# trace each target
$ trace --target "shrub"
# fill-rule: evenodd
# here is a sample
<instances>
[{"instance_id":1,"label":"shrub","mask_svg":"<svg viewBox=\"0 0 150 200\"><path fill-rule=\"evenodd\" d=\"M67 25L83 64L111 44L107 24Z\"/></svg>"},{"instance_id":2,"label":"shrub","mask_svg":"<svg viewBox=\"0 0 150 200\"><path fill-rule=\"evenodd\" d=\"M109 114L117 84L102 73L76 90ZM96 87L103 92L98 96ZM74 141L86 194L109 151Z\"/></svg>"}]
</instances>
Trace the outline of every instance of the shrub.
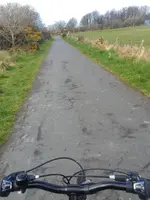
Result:
<instances>
[{"instance_id":1,"label":"shrub","mask_svg":"<svg viewBox=\"0 0 150 200\"><path fill-rule=\"evenodd\" d=\"M100 37L99 40L100 43L103 44L104 44L105 40L104 41L104 37Z\"/></svg>"},{"instance_id":2,"label":"shrub","mask_svg":"<svg viewBox=\"0 0 150 200\"><path fill-rule=\"evenodd\" d=\"M10 52L4 51L0 51L0 70L1 72L5 71L11 67L13 67L15 65L14 62L14 57L13 56L11 57L9 53Z\"/></svg>"},{"instance_id":3,"label":"shrub","mask_svg":"<svg viewBox=\"0 0 150 200\"><path fill-rule=\"evenodd\" d=\"M62 37L66 37L67 36L65 32L64 34L63 32Z\"/></svg>"},{"instance_id":4,"label":"shrub","mask_svg":"<svg viewBox=\"0 0 150 200\"><path fill-rule=\"evenodd\" d=\"M81 42L83 42L85 40L84 36L77 36L77 40Z\"/></svg>"},{"instance_id":5,"label":"shrub","mask_svg":"<svg viewBox=\"0 0 150 200\"><path fill-rule=\"evenodd\" d=\"M43 40L45 39L42 33L42 32L37 31L34 27L30 26L28 26L25 30L26 39L27 47L29 47L25 49L28 49L26 50L33 51L33 52L39 49L39 43L43 38Z\"/></svg>"},{"instance_id":6,"label":"shrub","mask_svg":"<svg viewBox=\"0 0 150 200\"><path fill-rule=\"evenodd\" d=\"M49 31L45 29L46 30L42 30L42 39L44 40L48 40L52 38L52 37Z\"/></svg>"}]
</instances>

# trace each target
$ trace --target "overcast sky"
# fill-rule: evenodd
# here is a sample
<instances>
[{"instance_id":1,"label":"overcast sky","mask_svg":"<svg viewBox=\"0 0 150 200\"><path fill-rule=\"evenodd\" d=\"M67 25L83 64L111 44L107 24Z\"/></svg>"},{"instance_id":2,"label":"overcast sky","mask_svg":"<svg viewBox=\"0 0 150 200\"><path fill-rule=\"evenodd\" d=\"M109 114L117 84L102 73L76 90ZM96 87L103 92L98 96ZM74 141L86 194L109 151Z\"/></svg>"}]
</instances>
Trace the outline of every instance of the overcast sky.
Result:
<instances>
[{"instance_id":1,"label":"overcast sky","mask_svg":"<svg viewBox=\"0 0 150 200\"><path fill-rule=\"evenodd\" d=\"M11 1L5 0L0 0L0 4L3 4L9 2L17 2L21 4L28 4L34 7L40 14L42 18L44 23L47 25L54 23L56 21L60 20L64 20L66 21L70 19L68 18L75 17L79 21L83 15L94 10L97 10L102 14L108 10L113 9L119 9L126 6L136 5L140 6L142 5L146 5L150 6L150 0L73 0L23 0L9 0Z\"/></svg>"}]
</instances>

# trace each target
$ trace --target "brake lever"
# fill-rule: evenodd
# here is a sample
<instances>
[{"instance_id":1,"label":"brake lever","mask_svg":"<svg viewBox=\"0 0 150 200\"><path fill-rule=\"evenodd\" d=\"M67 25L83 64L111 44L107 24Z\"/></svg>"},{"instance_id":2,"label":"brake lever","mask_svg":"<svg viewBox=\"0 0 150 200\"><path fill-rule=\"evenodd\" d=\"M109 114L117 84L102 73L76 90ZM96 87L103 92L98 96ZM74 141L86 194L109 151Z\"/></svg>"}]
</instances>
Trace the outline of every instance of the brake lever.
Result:
<instances>
[{"instance_id":1,"label":"brake lever","mask_svg":"<svg viewBox=\"0 0 150 200\"><path fill-rule=\"evenodd\" d=\"M139 181L141 178L141 176L136 172L129 172L128 174L132 181Z\"/></svg>"}]
</instances>

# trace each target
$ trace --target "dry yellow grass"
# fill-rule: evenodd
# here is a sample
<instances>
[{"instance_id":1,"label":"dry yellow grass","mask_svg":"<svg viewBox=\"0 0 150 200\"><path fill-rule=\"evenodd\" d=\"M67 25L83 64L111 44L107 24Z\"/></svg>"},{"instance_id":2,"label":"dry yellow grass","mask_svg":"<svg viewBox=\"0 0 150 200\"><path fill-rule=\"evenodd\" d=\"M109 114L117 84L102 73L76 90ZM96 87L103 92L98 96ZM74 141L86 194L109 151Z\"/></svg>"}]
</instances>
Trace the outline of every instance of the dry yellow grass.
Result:
<instances>
[{"instance_id":1,"label":"dry yellow grass","mask_svg":"<svg viewBox=\"0 0 150 200\"><path fill-rule=\"evenodd\" d=\"M90 40L87 38L85 38L81 41L87 43L88 43L101 49L107 50L108 51L112 49L113 50L118 53L120 57L126 57L134 59L138 61L139 60L143 60L150 61L150 49L144 47L144 40L142 40L140 45L139 46L137 45L119 45L118 41L118 37L116 40L113 44L109 44L107 40L105 40L102 36L101 38L94 40ZM73 36L73 40L74 39L78 40L78 37Z\"/></svg>"}]
</instances>

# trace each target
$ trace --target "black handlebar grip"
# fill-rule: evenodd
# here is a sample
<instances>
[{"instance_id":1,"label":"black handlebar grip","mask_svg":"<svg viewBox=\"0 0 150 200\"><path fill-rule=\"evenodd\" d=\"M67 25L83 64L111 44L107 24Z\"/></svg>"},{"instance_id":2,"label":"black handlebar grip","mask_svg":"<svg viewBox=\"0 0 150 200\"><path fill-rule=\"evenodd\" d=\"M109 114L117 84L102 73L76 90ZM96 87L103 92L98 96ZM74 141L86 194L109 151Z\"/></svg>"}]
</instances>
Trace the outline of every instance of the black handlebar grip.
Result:
<instances>
[{"instance_id":1,"label":"black handlebar grip","mask_svg":"<svg viewBox=\"0 0 150 200\"><path fill-rule=\"evenodd\" d=\"M145 194L145 199L149 199L150 197L150 179L146 179L144 180Z\"/></svg>"},{"instance_id":2,"label":"black handlebar grip","mask_svg":"<svg viewBox=\"0 0 150 200\"><path fill-rule=\"evenodd\" d=\"M8 183L7 180L3 179L1 180L0 181L0 197L8 197L10 193L10 190L9 190L12 185L9 181Z\"/></svg>"}]
</instances>

